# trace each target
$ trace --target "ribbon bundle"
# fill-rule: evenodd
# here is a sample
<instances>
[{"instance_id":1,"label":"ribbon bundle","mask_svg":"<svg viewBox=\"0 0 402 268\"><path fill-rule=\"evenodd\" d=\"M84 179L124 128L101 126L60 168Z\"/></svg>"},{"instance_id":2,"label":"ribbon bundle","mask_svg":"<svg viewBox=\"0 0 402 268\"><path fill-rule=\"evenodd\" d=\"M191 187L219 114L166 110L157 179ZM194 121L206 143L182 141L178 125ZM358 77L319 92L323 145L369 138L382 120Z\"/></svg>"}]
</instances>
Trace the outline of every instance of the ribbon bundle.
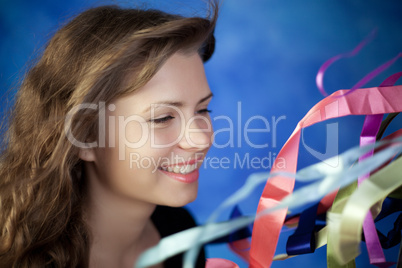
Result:
<instances>
[{"instance_id":1,"label":"ribbon bundle","mask_svg":"<svg viewBox=\"0 0 402 268\"><path fill-rule=\"evenodd\" d=\"M171 256L181 252L188 251L185 255L184 267L193 267L200 246L254 222L250 251L245 251L250 245L248 239L232 242L231 248L248 261L251 268L270 267L273 260L283 260L300 254L311 253L317 248L327 244L327 257L328 267L355 267L354 259L358 256L363 232L371 263L379 267L387 267L393 264L385 259L382 247L387 248L397 245L401 242L402 215L398 217L394 227L386 236L377 232L374 222L402 209L402 158L398 158L402 151L402 129L382 139L385 128L398 112L402 112L402 86L392 86L402 76L402 72L391 76L378 87L364 88L359 87L392 64L400 55L379 67L360 81L350 90L340 90L325 98L314 106L299 123L279 153L276 159L285 159L286 165L274 165L270 173L254 173L246 181L245 185L222 203L214 212L204 226L199 226L165 238L155 247L145 252L138 260L135 267L145 267L158 263ZM360 146L296 172L299 144L305 127L331 119L351 115L366 115L361 135ZM240 216L226 222L215 223L217 217L223 210L232 207L245 198L261 183L266 183L264 190L259 203L256 216ZM289 238L287 244L287 254L274 256L280 234L284 225L294 225L298 225L296 231ZM235 263L220 259L210 259L207 263L207 268L220 267L237 267ZM350 52L336 57L329 63L324 64L317 76L317 83L321 91L325 92L321 81L323 73L329 64L342 57L351 56ZM287 217L288 210L292 211L308 206L299 216ZM294 185L296 180L307 184L293 192ZM357 53L366 41L363 41L352 53ZM384 114L390 115L382 122Z\"/></svg>"},{"instance_id":2,"label":"ribbon bundle","mask_svg":"<svg viewBox=\"0 0 402 268\"><path fill-rule=\"evenodd\" d=\"M371 173L360 174L358 179L359 189L355 190L354 184L347 189L339 192L331 209L327 214L327 226L324 230L328 240L328 248L327 253L328 267L354 267L353 259L359 254L358 248L362 228L364 231L364 235L371 263L379 267L387 267L393 264L386 261L377 233L370 207L383 200L394 190L402 185L402 180L399 175L401 160L396 160L376 173L365 183ZM400 113L402 107L396 103L401 102L400 93L401 88L392 87L401 76L402 72L392 75L383 82L378 89L357 89L394 63L401 56L400 52L396 57L382 65L367 75L349 91L339 91L319 102L299 123L297 127L279 154L291 164L279 171L296 172L298 149L301 129L324 120L349 115L367 115L364 124L360 139L360 145L364 146L372 144L376 141L384 113ZM271 214L255 222L250 254L250 267L269 267L272 261L279 235L284 222L287 210L285 209L276 213ZM287 248L287 254L295 255L314 252L316 241L314 229L318 203L303 212L300 216L298 230L288 239ZM294 181L279 176L268 181L260 200L257 212L262 211L274 206L293 191ZM353 51L336 56L327 61L320 69L316 79L317 85L322 94L326 95L322 80L326 69L335 61L341 58L355 55L367 43L373 38L375 30L357 46ZM359 161L369 158L374 154L372 149L367 154L361 155ZM329 194L323 201L328 206L334 198ZM267 240L267 233L274 234ZM288 258L281 255L278 259ZM392 136L398 136L399 132Z\"/></svg>"},{"instance_id":3,"label":"ribbon bundle","mask_svg":"<svg viewBox=\"0 0 402 268\"><path fill-rule=\"evenodd\" d=\"M367 207L361 205L374 204L382 200L392 191L402 185L402 180L398 172L402 167L399 159L379 171L371 177L362 182L360 187L351 195L347 203L341 202L338 206L332 207L331 212L328 216L328 235L336 260L344 264L357 256L361 232L358 223L348 220L357 218L358 213L367 213L371 206ZM270 172L285 172L296 173L297 153L302 126L307 126L331 118L353 114L373 115L398 112L402 111L402 85L393 87L360 89L346 95L346 91L337 92L322 101L314 107L300 123L278 155L290 160L284 169ZM285 220L287 210L283 209L265 216L254 223L250 255L250 267L269 267L273 259L278 238ZM268 180L261 198L257 213L274 207L292 192L295 180L282 176L277 176ZM315 214L318 208L305 211ZM355 176L363 176L368 173L360 173ZM347 240L352 237L356 238L353 242ZM383 186L384 181L391 184ZM347 257L343 256L346 252L350 253ZM368 162L372 157L364 159ZM302 249L298 254L305 253ZM304 222L302 213L300 219ZM354 229L352 236L350 228ZM311 231L308 237L311 241ZM310 201L318 201L318 198ZM346 244L350 246L346 250ZM310 191L305 193L311 195ZM384 174L386 170L391 170ZM360 200L359 204L355 200ZM393 154L388 156L392 158ZM301 235L307 235L307 232Z\"/></svg>"}]
</instances>

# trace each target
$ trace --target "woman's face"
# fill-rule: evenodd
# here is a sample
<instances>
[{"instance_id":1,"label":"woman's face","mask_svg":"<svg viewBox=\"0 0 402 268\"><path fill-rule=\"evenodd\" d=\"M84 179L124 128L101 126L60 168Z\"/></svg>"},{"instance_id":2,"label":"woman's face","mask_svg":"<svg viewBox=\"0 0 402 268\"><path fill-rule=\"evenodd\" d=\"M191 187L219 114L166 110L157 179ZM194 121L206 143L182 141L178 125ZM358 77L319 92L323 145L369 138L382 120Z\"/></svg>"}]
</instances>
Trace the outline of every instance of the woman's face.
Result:
<instances>
[{"instance_id":1,"label":"woman's face","mask_svg":"<svg viewBox=\"0 0 402 268\"><path fill-rule=\"evenodd\" d=\"M132 94L118 99L106 107L105 118L106 127L105 146L94 150L94 174L92 180L103 187L103 192L127 199L162 205L177 206L182 206L194 200L197 196L199 169L201 162L211 145L213 132L208 107L212 95L205 76L203 64L198 54L184 55L178 53L169 58L156 74L144 87Z\"/></svg>"}]
</instances>

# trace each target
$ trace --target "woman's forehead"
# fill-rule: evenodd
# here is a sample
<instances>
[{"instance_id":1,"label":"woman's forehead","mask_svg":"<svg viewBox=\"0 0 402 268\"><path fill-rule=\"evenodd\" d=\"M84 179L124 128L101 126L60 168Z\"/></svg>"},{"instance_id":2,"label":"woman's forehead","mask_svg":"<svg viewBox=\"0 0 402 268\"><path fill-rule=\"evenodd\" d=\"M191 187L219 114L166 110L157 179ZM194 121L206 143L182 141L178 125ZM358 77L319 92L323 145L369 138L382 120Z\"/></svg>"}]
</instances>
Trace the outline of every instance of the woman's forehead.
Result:
<instances>
[{"instance_id":1,"label":"woman's forehead","mask_svg":"<svg viewBox=\"0 0 402 268\"><path fill-rule=\"evenodd\" d=\"M177 53L168 59L166 62L150 81L141 88L135 92L119 99L115 101L115 105L134 105L140 109L147 106L158 103L174 103L174 102L186 104L187 103L197 102L201 99L211 94L206 78L202 61L198 54L194 54L189 56L180 54Z\"/></svg>"}]
</instances>

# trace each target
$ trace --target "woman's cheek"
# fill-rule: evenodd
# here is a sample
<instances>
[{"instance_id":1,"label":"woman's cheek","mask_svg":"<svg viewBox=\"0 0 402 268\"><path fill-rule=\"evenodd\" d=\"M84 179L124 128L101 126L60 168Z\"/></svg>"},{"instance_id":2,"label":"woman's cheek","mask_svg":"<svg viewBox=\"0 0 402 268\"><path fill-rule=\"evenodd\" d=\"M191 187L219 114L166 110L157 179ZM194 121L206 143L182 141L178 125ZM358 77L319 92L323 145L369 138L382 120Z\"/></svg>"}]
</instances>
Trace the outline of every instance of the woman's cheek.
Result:
<instances>
[{"instance_id":1,"label":"woman's cheek","mask_svg":"<svg viewBox=\"0 0 402 268\"><path fill-rule=\"evenodd\" d=\"M151 148L168 148L173 147L179 143L182 138L184 138L185 130L185 125L182 125L179 120L175 120L167 125L154 128L151 128L150 133L150 142Z\"/></svg>"},{"instance_id":2,"label":"woman's cheek","mask_svg":"<svg viewBox=\"0 0 402 268\"><path fill-rule=\"evenodd\" d=\"M148 141L149 131L148 127L146 123L140 122L133 120L134 121L126 122L120 122L119 127L119 133L121 133L120 138L121 141L127 144L132 145L136 148L141 147L141 145L145 145Z\"/></svg>"},{"instance_id":3,"label":"woman's cheek","mask_svg":"<svg viewBox=\"0 0 402 268\"><path fill-rule=\"evenodd\" d=\"M151 133L151 148L167 148L175 146L180 140L180 138L184 136L184 132L182 135L177 129L171 129L165 128L167 129L159 129L154 131L154 133Z\"/></svg>"}]
</instances>

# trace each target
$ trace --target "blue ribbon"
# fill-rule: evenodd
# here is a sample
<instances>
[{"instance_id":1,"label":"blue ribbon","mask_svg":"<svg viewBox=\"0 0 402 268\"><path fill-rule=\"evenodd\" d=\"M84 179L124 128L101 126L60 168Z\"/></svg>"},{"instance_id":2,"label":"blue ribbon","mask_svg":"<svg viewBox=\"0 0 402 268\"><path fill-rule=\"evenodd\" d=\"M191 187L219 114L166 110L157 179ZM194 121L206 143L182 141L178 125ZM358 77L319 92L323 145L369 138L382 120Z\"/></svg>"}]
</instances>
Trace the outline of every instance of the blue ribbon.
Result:
<instances>
[{"instance_id":1,"label":"blue ribbon","mask_svg":"<svg viewBox=\"0 0 402 268\"><path fill-rule=\"evenodd\" d=\"M295 232L288 238L286 246L286 251L288 255L298 255L312 253L315 251L315 233L325 225L325 220L322 219L321 215L316 216L318 205L318 203L301 212L298 226ZM402 212L396 220L394 224L394 228L388 232L387 237L377 230L382 247L386 249L393 247L399 244L401 240L402 220ZM402 210L402 199L392 198L389 197L384 200L380 214L375 219L376 222L394 213Z\"/></svg>"},{"instance_id":2,"label":"blue ribbon","mask_svg":"<svg viewBox=\"0 0 402 268\"><path fill-rule=\"evenodd\" d=\"M318 203L305 210L301 213L298 226L295 232L288 238L286 246L286 251L288 255L297 255L311 253L315 252L315 225L316 217L317 213Z\"/></svg>"}]
</instances>

